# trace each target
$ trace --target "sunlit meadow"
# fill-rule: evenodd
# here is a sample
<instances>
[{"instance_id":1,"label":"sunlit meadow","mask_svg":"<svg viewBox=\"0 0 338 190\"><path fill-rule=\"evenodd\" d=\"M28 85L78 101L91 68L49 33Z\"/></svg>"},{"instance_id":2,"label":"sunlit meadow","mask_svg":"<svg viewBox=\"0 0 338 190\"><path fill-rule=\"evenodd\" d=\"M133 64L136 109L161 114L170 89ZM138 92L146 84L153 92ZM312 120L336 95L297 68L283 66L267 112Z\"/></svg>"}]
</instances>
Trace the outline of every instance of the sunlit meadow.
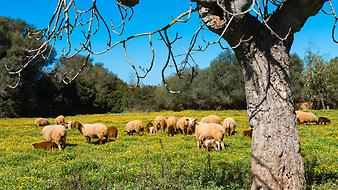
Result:
<instances>
[{"instance_id":1,"label":"sunlit meadow","mask_svg":"<svg viewBox=\"0 0 338 190\"><path fill-rule=\"evenodd\" d=\"M67 147L63 150L38 150L33 148L32 143L43 141L40 128L36 128L33 124L34 118L6 119L0 119L0 189L152 189L250 189L251 182L250 165L251 139L242 135L243 130L249 129L246 111L229 110L225 111L188 111L179 112L162 112L85 115L66 117L66 121L79 121L83 123L91 123L100 122L110 126L116 126L119 131L117 140L103 145L96 145L97 140L93 139L94 144L87 144L84 137L76 129L67 130ZM166 133L158 133L154 135L127 136L123 128L129 120L139 119L146 123L153 120L157 114L168 117L173 115L177 117L188 116L198 119L210 114L217 114L223 119L227 117L233 117L237 122L237 134L230 137L225 137L224 142L227 148L223 151L208 151L197 148L195 137L187 135L177 135L169 138ZM301 152L305 161L306 175L309 189L338 189L338 110L324 110L322 111L313 111L319 116L325 116L331 119L331 125L305 125L297 126L302 143ZM54 122L54 118L50 118L50 122Z\"/></svg>"}]
</instances>

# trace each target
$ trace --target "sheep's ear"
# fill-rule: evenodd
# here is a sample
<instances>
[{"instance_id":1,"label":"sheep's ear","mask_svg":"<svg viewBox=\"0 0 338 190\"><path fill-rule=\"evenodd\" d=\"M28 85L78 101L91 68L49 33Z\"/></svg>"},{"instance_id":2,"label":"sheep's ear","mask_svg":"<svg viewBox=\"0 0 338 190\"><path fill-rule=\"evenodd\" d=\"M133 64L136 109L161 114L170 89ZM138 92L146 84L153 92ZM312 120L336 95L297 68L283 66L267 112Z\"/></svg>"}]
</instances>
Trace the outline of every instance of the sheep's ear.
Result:
<instances>
[{"instance_id":1,"label":"sheep's ear","mask_svg":"<svg viewBox=\"0 0 338 190\"><path fill-rule=\"evenodd\" d=\"M200 122L196 121L195 121L197 125L200 125Z\"/></svg>"}]
</instances>

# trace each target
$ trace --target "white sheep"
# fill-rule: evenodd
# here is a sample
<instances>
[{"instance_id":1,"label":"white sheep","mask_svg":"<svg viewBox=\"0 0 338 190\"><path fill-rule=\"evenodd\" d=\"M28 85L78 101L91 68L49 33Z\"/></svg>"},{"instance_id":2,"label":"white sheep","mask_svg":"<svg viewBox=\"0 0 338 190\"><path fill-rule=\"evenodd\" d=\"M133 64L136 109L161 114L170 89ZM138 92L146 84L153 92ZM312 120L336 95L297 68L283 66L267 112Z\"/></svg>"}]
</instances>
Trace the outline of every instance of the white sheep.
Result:
<instances>
[{"instance_id":1,"label":"white sheep","mask_svg":"<svg viewBox=\"0 0 338 190\"><path fill-rule=\"evenodd\" d=\"M83 125L79 122L74 122L74 124L73 125L78 129L81 134L85 136L87 143L89 143L91 142L91 138L97 138L99 139L99 143L101 146L103 137L105 137L106 140L109 141L108 133L108 129L107 126L101 123L89 124L83 124Z\"/></svg>"},{"instance_id":2,"label":"white sheep","mask_svg":"<svg viewBox=\"0 0 338 190\"><path fill-rule=\"evenodd\" d=\"M176 130L179 131L181 131L182 134L188 134L186 133L190 134L194 133L196 124L196 119L191 118L187 117L181 117L177 122L176 126Z\"/></svg>"},{"instance_id":3,"label":"white sheep","mask_svg":"<svg viewBox=\"0 0 338 190\"><path fill-rule=\"evenodd\" d=\"M167 126L166 119L164 116L160 115L159 115L155 117L154 121L154 125L156 129L157 130L161 129L162 131L166 131L165 130Z\"/></svg>"},{"instance_id":4,"label":"white sheep","mask_svg":"<svg viewBox=\"0 0 338 190\"><path fill-rule=\"evenodd\" d=\"M129 136L133 134L135 132L139 134L140 135L139 133L142 131L144 131L144 129L143 122L140 120L134 120L129 122L126 124L125 133L126 131Z\"/></svg>"},{"instance_id":5,"label":"white sheep","mask_svg":"<svg viewBox=\"0 0 338 190\"><path fill-rule=\"evenodd\" d=\"M54 142L58 147L60 150L65 147L66 143L66 130L64 126L62 125L47 125L42 129L42 133L45 140L48 141Z\"/></svg>"},{"instance_id":6,"label":"white sheep","mask_svg":"<svg viewBox=\"0 0 338 190\"><path fill-rule=\"evenodd\" d=\"M223 125L225 129L228 136L233 135L236 133L236 129L235 131L237 125L236 121L232 118L225 118L223 122Z\"/></svg>"},{"instance_id":7,"label":"white sheep","mask_svg":"<svg viewBox=\"0 0 338 190\"><path fill-rule=\"evenodd\" d=\"M315 114L310 112L296 111L296 119L298 124L302 124L305 123L307 124L312 122L313 123L317 123L317 118Z\"/></svg>"},{"instance_id":8,"label":"white sheep","mask_svg":"<svg viewBox=\"0 0 338 190\"><path fill-rule=\"evenodd\" d=\"M200 136L209 137L213 138L214 139L220 143L220 149L224 149L224 145L223 140L225 132L225 128L222 125L210 123L211 124L201 123L197 123L195 131L195 134L194 134L198 141L198 146L200 147L201 145L199 144L200 142L199 140Z\"/></svg>"},{"instance_id":9,"label":"white sheep","mask_svg":"<svg viewBox=\"0 0 338 190\"><path fill-rule=\"evenodd\" d=\"M220 150L221 146L221 143L219 142L215 139L211 137L200 136L199 139L198 146L199 148L203 147L207 149L207 151L209 147L213 147L216 150Z\"/></svg>"},{"instance_id":10,"label":"white sheep","mask_svg":"<svg viewBox=\"0 0 338 190\"><path fill-rule=\"evenodd\" d=\"M43 118L39 117L40 118L36 118L34 121L34 123L36 127L49 125L50 123L47 118Z\"/></svg>"},{"instance_id":11,"label":"white sheep","mask_svg":"<svg viewBox=\"0 0 338 190\"><path fill-rule=\"evenodd\" d=\"M220 124L220 117L216 115L208 115L210 116L203 117L200 122L203 123L211 123Z\"/></svg>"},{"instance_id":12,"label":"white sheep","mask_svg":"<svg viewBox=\"0 0 338 190\"><path fill-rule=\"evenodd\" d=\"M65 124L65 119L63 115L58 115L60 116L56 117L55 121L55 125L56 124L58 125Z\"/></svg>"}]
</instances>

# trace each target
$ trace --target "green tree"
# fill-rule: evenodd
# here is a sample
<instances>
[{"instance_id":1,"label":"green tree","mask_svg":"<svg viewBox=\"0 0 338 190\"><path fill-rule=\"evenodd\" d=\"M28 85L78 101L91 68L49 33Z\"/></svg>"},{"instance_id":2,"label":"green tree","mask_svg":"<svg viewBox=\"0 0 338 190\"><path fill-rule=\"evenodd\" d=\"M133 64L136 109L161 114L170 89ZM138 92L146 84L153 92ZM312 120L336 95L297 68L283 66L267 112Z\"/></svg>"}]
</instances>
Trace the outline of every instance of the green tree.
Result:
<instances>
[{"instance_id":1,"label":"green tree","mask_svg":"<svg viewBox=\"0 0 338 190\"><path fill-rule=\"evenodd\" d=\"M290 66L291 64L290 70L291 82L291 86L292 96L294 101L297 102L304 99L304 94L303 90L304 86L303 76L304 72L304 64L302 59L296 54L292 54L290 57Z\"/></svg>"}]
</instances>

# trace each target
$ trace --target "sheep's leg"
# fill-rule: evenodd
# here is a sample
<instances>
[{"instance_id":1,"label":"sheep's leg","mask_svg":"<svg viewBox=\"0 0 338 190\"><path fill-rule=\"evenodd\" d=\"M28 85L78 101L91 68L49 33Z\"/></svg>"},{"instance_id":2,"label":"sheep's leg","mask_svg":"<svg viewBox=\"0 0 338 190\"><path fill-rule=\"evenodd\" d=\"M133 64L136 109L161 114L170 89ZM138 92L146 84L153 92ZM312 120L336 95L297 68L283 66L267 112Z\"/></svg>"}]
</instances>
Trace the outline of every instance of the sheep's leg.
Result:
<instances>
[{"instance_id":1,"label":"sheep's leg","mask_svg":"<svg viewBox=\"0 0 338 190\"><path fill-rule=\"evenodd\" d=\"M99 145L102 145L102 138L99 138Z\"/></svg>"},{"instance_id":2,"label":"sheep's leg","mask_svg":"<svg viewBox=\"0 0 338 190\"><path fill-rule=\"evenodd\" d=\"M86 136L85 138L86 138L87 143L92 143L89 141L91 141L90 137Z\"/></svg>"}]
</instances>

